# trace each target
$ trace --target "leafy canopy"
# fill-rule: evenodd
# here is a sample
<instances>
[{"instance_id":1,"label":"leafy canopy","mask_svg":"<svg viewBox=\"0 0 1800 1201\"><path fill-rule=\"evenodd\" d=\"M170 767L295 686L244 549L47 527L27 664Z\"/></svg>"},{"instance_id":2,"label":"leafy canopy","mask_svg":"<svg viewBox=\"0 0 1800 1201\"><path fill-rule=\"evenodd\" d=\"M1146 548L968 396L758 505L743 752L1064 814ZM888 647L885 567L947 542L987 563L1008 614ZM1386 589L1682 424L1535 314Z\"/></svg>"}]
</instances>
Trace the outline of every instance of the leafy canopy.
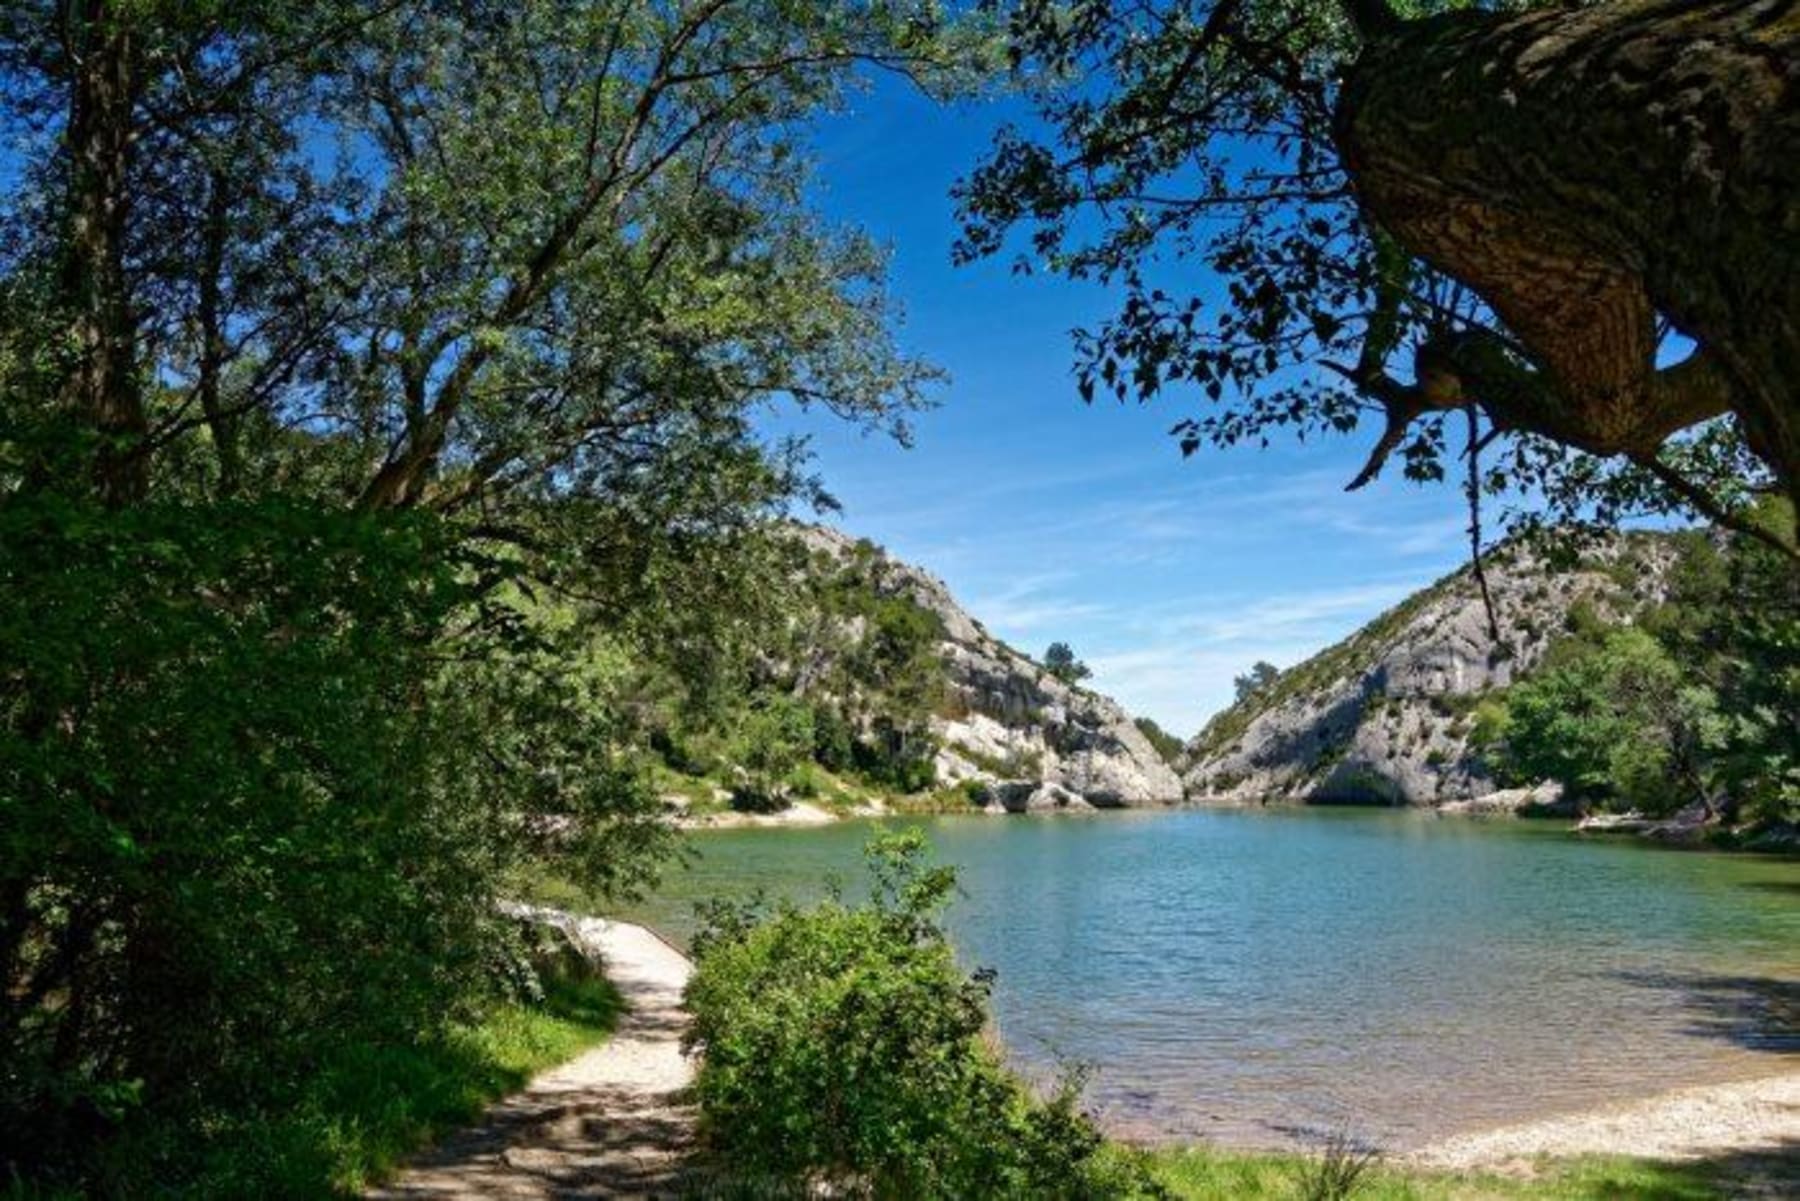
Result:
<instances>
[{"instance_id":1,"label":"leafy canopy","mask_svg":"<svg viewBox=\"0 0 1800 1201\"><path fill-rule=\"evenodd\" d=\"M1015 76L1035 107L1036 121L1003 129L985 158L956 188L964 227L956 252L962 262L1009 254L1016 273L1051 272L1107 285L1121 298L1111 317L1074 334L1076 380L1083 398L1205 400L1171 427L1182 451L1349 433L1376 415L1384 430L1352 488L1368 483L1394 455L1412 481L1436 481L1457 470L1475 491L1524 496L1510 518L1519 525L1611 523L1635 514L1682 512L1731 521L1773 477L1730 417L1703 424L1634 459L1602 458L1577 451L1551 429L1501 417L1434 391L1462 375L1517 384L1531 375L1529 348L1477 295L1408 252L1371 212L1343 153L1337 125L1344 75L1373 37L1421 17L1495 8L1462 0L1357 3L1332 0L1164 0L1142 4L1017 0L1002 6ZM1525 0L1503 9L1542 7Z\"/></svg>"}]
</instances>

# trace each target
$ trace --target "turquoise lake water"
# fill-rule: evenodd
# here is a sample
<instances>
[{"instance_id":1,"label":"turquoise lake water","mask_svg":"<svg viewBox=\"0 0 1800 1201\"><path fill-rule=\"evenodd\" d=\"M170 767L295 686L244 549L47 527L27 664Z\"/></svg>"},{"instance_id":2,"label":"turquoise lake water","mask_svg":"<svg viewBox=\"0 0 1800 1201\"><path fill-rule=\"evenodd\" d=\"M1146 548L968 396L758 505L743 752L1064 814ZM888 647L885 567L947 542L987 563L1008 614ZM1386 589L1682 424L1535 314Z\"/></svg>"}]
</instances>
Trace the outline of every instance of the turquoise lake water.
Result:
<instances>
[{"instance_id":1,"label":"turquoise lake water","mask_svg":"<svg viewBox=\"0 0 1800 1201\"><path fill-rule=\"evenodd\" d=\"M1399 811L1272 809L1113 813L1077 818L949 817L906 821L927 829L938 859L959 866L964 893L949 915L953 938L966 965L997 970L994 1005L999 1033L1019 1068L1037 1075L1066 1060L1092 1066L1091 1104L1116 1132L1151 1139L1211 1138L1264 1146L1339 1128L1392 1147L1690 1085L1800 1067L1800 862L1666 850L1626 841L1580 838L1541 823L1486 822ZM762 888L777 896L816 897L831 874L854 883L872 823L848 822L818 828L717 831L692 838L700 857L629 914L682 941L692 930L695 899Z\"/></svg>"}]
</instances>

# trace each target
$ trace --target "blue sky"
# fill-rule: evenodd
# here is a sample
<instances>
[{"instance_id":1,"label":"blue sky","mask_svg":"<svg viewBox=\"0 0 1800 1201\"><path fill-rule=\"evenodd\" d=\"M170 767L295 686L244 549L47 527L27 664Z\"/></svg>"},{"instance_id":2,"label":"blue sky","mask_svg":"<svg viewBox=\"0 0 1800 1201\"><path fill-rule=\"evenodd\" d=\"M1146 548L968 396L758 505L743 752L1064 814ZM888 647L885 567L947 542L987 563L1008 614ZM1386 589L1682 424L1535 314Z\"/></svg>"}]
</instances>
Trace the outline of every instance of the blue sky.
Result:
<instances>
[{"instance_id":1,"label":"blue sky","mask_svg":"<svg viewBox=\"0 0 1800 1201\"><path fill-rule=\"evenodd\" d=\"M1415 487L1392 477L1353 495L1341 491L1360 466L1372 435L1180 456L1167 427L1205 399L1173 392L1151 406L1083 405L1074 388L1069 330L1102 318L1112 306L1105 289L1040 276L1017 278L1002 260L954 269L949 254L956 228L948 189L975 163L997 124L1022 115L1006 103L935 106L899 85L883 84L817 131L817 200L833 218L861 225L891 248L891 287L904 309L901 344L950 372L937 409L919 416L911 450L820 417L772 420L771 431L808 433L827 486L845 506L833 523L941 576L967 608L1001 638L1037 655L1053 640L1068 641L1095 671L1094 686L1185 737L1231 699L1231 678L1262 658L1286 667L1348 633L1403 596L1460 565L1465 551L1461 494L1454 486Z\"/></svg>"}]
</instances>

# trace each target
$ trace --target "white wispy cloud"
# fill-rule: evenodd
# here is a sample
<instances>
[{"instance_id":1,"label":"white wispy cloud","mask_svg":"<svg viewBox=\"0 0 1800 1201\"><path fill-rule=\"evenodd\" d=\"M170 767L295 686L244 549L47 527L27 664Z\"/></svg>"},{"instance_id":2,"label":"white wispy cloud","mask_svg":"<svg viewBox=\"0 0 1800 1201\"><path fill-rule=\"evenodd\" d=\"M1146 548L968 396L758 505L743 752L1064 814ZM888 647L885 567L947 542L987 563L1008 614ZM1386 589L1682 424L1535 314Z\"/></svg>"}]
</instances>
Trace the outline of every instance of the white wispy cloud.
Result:
<instances>
[{"instance_id":1,"label":"white wispy cloud","mask_svg":"<svg viewBox=\"0 0 1800 1201\"><path fill-rule=\"evenodd\" d=\"M1149 714L1173 732L1189 736L1234 698L1233 679L1261 659L1286 669L1334 643L1429 582L1429 577L1406 573L1364 583L1285 593L1268 597L1217 597L1194 601L1164 600L1142 611L1125 613L1100 649L1086 658L1095 671L1095 684L1135 713Z\"/></svg>"}]
</instances>

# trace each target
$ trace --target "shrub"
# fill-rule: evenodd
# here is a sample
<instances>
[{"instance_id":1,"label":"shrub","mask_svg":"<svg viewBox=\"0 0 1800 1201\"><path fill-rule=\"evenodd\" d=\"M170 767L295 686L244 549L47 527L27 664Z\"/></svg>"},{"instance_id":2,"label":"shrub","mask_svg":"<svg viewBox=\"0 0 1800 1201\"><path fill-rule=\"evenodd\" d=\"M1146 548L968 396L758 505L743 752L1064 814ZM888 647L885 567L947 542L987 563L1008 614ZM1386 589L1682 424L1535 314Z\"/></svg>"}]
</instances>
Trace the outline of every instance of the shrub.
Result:
<instances>
[{"instance_id":1,"label":"shrub","mask_svg":"<svg viewBox=\"0 0 1800 1201\"><path fill-rule=\"evenodd\" d=\"M1077 657L1066 642L1053 642L1045 652L1043 663L1048 673L1065 684L1075 686L1092 675L1091 669Z\"/></svg>"},{"instance_id":2,"label":"shrub","mask_svg":"<svg viewBox=\"0 0 1800 1201\"><path fill-rule=\"evenodd\" d=\"M812 755L815 735L812 712L805 704L790 697L770 696L755 704L742 719L736 741L735 759L744 776L733 798L734 807L754 811L776 811L788 805L790 780L798 767Z\"/></svg>"},{"instance_id":3,"label":"shrub","mask_svg":"<svg viewBox=\"0 0 1800 1201\"><path fill-rule=\"evenodd\" d=\"M935 741L925 729L902 726L886 720L877 720L869 738L857 742L852 750L855 770L867 781L907 794L917 793L932 787L936 783Z\"/></svg>"},{"instance_id":4,"label":"shrub","mask_svg":"<svg viewBox=\"0 0 1800 1201\"><path fill-rule=\"evenodd\" d=\"M1163 729L1153 719L1146 717L1135 718L1134 724L1162 759L1171 766L1178 766L1184 757L1186 749L1185 744L1181 739Z\"/></svg>"},{"instance_id":5,"label":"shrub","mask_svg":"<svg viewBox=\"0 0 1800 1201\"><path fill-rule=\"evenodd\" d=\"M821 1181L876 1197L1115 1196L1153 1191L1141 1174L1101 1167L1099 1134L1077 1107L1078 1080L1070 1080L1048 1101L1037 1101L1007 1073L982 1035L992 975L961 971L937 919L956 885L952 869L926 865L924 837L916 830L875 839L867 851L873 881L871 900L857 907L835 899L810 908L715 905L694 944L698 965L685 1000L694 1017L687 1044L705 1055L696 1085L706 1139L738 1177L803 1185Z\"/></svg>"},{"instance_id":6,"label":"shrub","mask_svg":"<svg viewBox=\"0 0 1800 1201\"><path fill-rule=\"evenodd\" d=\"M833 772L843 772L854 766L855 730L838 709L827 707L814 712L814 729L813 757L818 764Z\"/></svg>"},{"instance_id":7,"label":"shrub","mask_svg":"<svg viewBox=\"0 0 1800 1201\"><path fill-rule=\"evenodd\" d=\"M1708 689L1687 684L1682 667L1647 633L1630 627L1614 630L1598 647L1580 646L1506 693L1505 754L1512 775L1523 780L1551 778L1562 782L1573 796L1664 812L1706 793L1699 754L1715 718L1716 699Z\"/></svg>"},{"instance_id":8,"label":"shrub","mask_svg":"<svg viewBox=\"0 0 1800 1201\"><path fill-rule=\"evenodd\" d=\"M136 1192L185 1191L209 1154L244 1141L302 1101L310 1069L368 1049L430 1039L481 1005L510 934L493 907L506 872L537 856L595 886L629 881L664 837L651 820L655 800L611 764L608 732L560 666L569 659L510 622L469 620L478 599L465 581L478 564L448 559L442 529L427 518L323 514L275 500L209 505L154 504L118 513L53 498L12 497L0 511L0 847L0 1174L83 1187L108 1144L178 1127L164 1154L135 1156ZM453 620L467 623L455 672L444 670L438 634ZM566 832L547 847L541 833L553 818Z\"/></svg>"}]
</instances>

